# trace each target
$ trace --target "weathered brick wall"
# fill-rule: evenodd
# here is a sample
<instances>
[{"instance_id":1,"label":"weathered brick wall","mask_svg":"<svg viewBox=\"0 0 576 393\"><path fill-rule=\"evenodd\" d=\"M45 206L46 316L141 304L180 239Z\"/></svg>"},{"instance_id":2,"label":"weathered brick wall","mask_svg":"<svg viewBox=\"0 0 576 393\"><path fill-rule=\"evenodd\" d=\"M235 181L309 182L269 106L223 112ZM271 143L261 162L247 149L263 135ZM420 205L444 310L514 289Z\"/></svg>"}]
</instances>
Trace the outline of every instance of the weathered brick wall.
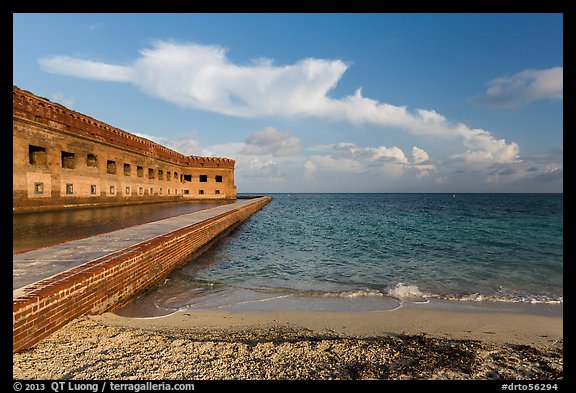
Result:
<instances>
[{"instance_id":1,"label":"weathered brick wall","mask_svg":"<svg viewBox=\"0 0 576 393\"><path fill-rule=\"evenodd\" d=\"M55 129L93 140L116 146L120 148L179 165L201 164L205 167L216 167L234 169L235 160L224 158L187 156L170 149L144 138L132 134L80 113L16 87L13 87L13 116L48 126Z\"/></svg>"},{"instance_id":2,"label":"weathered brick wall","mask_svg":"<svg viewBox=\"0 0 576 393\"><path fill-rule=\"evenodd\" d=\"M114 309L126 303L137 294L143 290L161 282L173 269L188 261L200 252L213 240L245 220L270 201L271 197L256 198L251 204L202 222L153 239L118 252L92 261L54 276L22 288L13 302L13 351L17 352L30 347L79 316L90 314L100 314Z\"/></svg>"},{"instance_id":3,"label":"weathered brick wall","mask_svg":"<svg viewBox=\"0 0 576 393\"><path fill-rule=\"evenodd\" d=\"M13 213L87 207L106 206L194 199L236 199L236 188L234 178L235 160L226 158L186 156L144 138L139 137L14 87L13 92Z\"/></svg>"}]
</instances>

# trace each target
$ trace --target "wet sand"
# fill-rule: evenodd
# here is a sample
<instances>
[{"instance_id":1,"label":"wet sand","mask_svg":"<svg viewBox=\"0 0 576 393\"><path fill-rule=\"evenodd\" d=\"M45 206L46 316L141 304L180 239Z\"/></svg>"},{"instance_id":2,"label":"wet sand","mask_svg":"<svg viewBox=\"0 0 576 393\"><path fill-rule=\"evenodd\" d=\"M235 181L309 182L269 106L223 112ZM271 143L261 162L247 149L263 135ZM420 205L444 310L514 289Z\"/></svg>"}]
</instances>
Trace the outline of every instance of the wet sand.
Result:
<instances>
[{"instance_id":1,"label":"wet sand","mask_svg":"<svg viewBox=\"0 0 576 393\"><path fill-rule=\"evenodd\" d=\"M99 316L84 317L74 321L33 348L14 355L13 376L18 379L179 379L435 379L468 379L557 380L563 378L563 316L517 312L457 308L441 302L434 305L406 305L394 311L335 312L331 311L238 311L192 310L154 318L127 318L109 313Z\"/></svg>"}]
</instances>

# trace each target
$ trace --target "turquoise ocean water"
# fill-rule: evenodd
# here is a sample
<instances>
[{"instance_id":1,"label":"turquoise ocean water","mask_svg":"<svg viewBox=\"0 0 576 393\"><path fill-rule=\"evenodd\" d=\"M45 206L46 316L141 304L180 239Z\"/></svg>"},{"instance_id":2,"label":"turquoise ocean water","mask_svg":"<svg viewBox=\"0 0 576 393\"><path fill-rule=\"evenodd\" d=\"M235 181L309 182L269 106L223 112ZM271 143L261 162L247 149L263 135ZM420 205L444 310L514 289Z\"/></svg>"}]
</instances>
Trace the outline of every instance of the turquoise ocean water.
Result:
<instances>
[{"instance_id":1,"label":"turquoise ocean water","mask_svg":"<svg viewBox=\"0 0 576 393\"><path fill-rule=\"evenodd\" d=\"M561 304L563 300L563 194L272 194L273 201L198 258L171 274L164 283L117 312L121 315L154 316L181 310L200 308L258 309L263 308L369 310L392 309L401 301L424 302L431 298L475 302Z\"/></svg>"}]
</instances>

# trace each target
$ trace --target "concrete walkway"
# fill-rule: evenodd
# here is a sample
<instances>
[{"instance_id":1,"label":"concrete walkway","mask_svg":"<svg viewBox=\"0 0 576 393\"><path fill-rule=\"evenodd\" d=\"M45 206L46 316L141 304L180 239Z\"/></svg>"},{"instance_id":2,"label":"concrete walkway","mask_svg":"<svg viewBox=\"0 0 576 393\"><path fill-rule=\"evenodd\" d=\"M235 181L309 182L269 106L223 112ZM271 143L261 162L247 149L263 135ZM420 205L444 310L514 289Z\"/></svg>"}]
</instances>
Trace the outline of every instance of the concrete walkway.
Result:
<instances>
[{"instance_id":1,"label":"concrete walkway","mask_svg":"<svg viewBox=\"0 0 576 393\"><path fill-rule=\"evenodd\" d=\"M234 203L169 218L86 238L59 244L14 255L13 260L13 297L19 295L17 289L36 282L98 258L117 252L121 250L200 222L254 203L252 198Z\"/></svg>"}]
</instances>

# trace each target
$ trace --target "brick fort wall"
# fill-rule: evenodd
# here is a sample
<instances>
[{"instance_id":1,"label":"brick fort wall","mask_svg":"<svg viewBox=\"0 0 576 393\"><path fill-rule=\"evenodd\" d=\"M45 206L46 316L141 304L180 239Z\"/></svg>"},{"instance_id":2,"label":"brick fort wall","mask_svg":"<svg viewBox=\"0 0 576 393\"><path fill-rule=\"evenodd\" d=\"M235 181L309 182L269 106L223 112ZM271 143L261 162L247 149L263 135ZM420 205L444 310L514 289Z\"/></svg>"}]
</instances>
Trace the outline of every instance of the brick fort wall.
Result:
<instances>
[{"instance_id":1,"label":"brick fort wall","mask_svg":"<svg viewBox=\"0 0 576 393\"><path fill-rule=\"evenodd\" d=\"M14 213L79 207L102 206L196 199L236 199L236 188L234 181L234 160L226 158L187 156L146 139L119 129L13 86L13 209Z\"/></svg>"},{"instance_id":2,"label":"brick fort wall","mask_svg":"<svg viewBox=\"0 0 576 393\"><path fill-rule=\"evenodd\" d=\"M225 234L271 201L272 197L259 197L252 203L212 218L89 262L17 290L13 303L13 353L30 347L51 334L75 318L89 314L100 314L114 309L126 303L136 294L163 281L170 271L189 261L205 249L217 238Z\"/></svg>"}]
</instances>

